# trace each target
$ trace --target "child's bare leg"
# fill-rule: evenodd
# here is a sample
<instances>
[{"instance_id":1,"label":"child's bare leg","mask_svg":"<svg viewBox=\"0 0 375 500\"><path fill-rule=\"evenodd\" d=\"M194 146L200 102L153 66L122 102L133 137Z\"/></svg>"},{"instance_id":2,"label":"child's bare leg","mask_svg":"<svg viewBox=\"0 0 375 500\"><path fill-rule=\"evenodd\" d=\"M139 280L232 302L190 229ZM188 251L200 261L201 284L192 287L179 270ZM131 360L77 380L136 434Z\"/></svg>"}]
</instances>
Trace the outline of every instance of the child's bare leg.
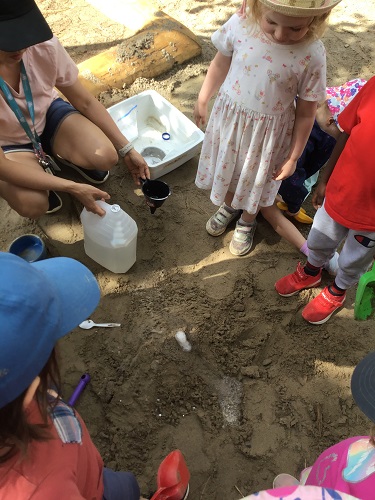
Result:
<instances>
[{"instance_id":1,"label":"child's bare leg","mask_svg":"<svg viewBox=\"0 0 375 500\"><path fill-rule=\"evenodd\" d=\"M309 250L307 246L307 242L303 235L299 231L290 220L285 217L275 204L269 207L264 207L260 210L263 216L271 225L276 232L294 246L302 253L308 257ZM338 266L338 253L336 252L334 256L325 263L324 268L332 275L336 274Z\"/></svg>"},{"instance_id":2,"label":"child's bare leg","mask_svg":"<svg viewBox=\"0 0 375 500\"><path fill-rule=\"evenodd\" d=\"M264 207L260 210L264 218L270 223L273 228L281 237L285 239L299 250L300 250L306 242L306 240L293 223L285 217L275 204L269 207Z\"/></svg>"},{"instance_id":3,"label":"child's bare leg","mask_svg":"<svg viewBox=\"0 0 375 500\"><path fill-rule=\"evenodd\" d=\"M228 191L225 197L224 202L227 207L232 208L231 205L234 195L235 194Z\"/></svg>"},{"instance_id":4,"label":"child's bare leg","mask_svg":"<svg viewBox=\"0 0 375 500\"><path fill-rule=\"evenodd\" d=\"M246 211L243 211L240 221L246 224L243 225L249 225L253 223L255 221L258 211L254 214L251 214Z\"/></svg>"}]
</instances>

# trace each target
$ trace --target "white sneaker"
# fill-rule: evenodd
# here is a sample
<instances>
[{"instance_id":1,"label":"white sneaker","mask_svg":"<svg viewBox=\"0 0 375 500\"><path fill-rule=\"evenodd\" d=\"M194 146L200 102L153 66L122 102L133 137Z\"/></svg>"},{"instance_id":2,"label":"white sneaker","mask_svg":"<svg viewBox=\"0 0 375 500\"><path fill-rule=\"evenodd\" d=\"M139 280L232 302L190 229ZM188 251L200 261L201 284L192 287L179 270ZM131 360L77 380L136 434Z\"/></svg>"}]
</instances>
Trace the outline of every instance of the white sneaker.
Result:
<instances>
[{"instance_id":1,"label":"white sneaker","mask_svg":"<svg viewBox=\"0 0 375 500\"><path fill-rule=\"evenodd\" d=\"M283 473L282 473L275 477L275 478L273 482L273 488L277 488L290 486L299 485L300 483L298 479L293 476L289 474Z\"/></svg>"},{"instance_id":2,"label":"white sneaker","mask_svg":"<svg viewBox=\"0 0 375 500\"><path fill-rule=\"evenodd\" d=\"M206 225L206 229L209 234L213 236L218 236L224 233L230 223L241 214L241 210L236 210L232 213L227 210L226 209L224 204L222 204L215 214L209 219Z\"/></svg>"},{"instance_id":3,"label":"white sneaker","mask_svg":"<svg viewBox=\"0 0 375 500\"><path fill-rule=\"evenodd\" d=\"M236 226L229 248L230 251L233 255L240 256L247 254L251 249L253 244L253 240L257 223L255 219L251 226L245 226L237 222Z\"/></svg>"}]
</instances>

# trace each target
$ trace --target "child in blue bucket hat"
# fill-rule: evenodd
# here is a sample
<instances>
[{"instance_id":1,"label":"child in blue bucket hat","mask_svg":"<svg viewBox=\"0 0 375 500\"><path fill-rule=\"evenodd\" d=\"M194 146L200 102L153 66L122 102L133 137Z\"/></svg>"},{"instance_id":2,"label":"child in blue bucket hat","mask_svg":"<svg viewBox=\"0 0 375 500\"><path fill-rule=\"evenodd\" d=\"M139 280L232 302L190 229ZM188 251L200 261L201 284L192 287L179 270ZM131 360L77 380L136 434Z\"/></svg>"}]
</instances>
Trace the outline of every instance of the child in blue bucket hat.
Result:
<instances>
[{"instance_id":1,"label":"child in blue bucket hat","mask_svg":"<svg viewBox=\"0 0 375 500\"><path fill-rule=\"evenodd\" d=\"M41 500L59 497L59 492L64 492L64 498L71 500L86 499L94 500L140 499L140 490L135 478L130 472L115 472L104 467L101 456L91 440L88 430L78 413L61 399L59 370L55 353L55 346L58 340L67 334L94 311L100 301L100 292L96 279L88 269L76 260L64 257L47 259L32 264L12 254L0 252L0 484L0 499Z\"/></svg>"}]
</instances>

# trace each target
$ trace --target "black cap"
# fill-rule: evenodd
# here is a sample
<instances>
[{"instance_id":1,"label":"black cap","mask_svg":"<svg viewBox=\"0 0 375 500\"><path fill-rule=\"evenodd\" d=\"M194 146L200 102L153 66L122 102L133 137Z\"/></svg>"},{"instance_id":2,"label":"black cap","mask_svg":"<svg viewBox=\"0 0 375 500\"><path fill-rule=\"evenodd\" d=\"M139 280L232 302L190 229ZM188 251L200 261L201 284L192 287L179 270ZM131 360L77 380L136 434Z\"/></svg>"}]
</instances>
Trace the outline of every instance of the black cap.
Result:
<instances>
[{"instance_id":1,"label":"black cap","mask_svg":"<svg viewBox=\"0 0 375 500\"><path fill-rule=\"evenodd\" d=\"M372 352L361 360L355 368L351 380L351 389L353 398L358 406L367 417L375 423L375 352Z\"/></svg>"},{"instance_id":2,"label":"black cap","mask_svg":"<svg viewBox=\"0 0 375 500\"><path fill-rule=\"evenodd\" d=\"M41 13L34 0L0 0L0 50L8 52L15 52L36 44L46 41L52 38L53 34L49 26Z\"/></svg>"}]
</instances>

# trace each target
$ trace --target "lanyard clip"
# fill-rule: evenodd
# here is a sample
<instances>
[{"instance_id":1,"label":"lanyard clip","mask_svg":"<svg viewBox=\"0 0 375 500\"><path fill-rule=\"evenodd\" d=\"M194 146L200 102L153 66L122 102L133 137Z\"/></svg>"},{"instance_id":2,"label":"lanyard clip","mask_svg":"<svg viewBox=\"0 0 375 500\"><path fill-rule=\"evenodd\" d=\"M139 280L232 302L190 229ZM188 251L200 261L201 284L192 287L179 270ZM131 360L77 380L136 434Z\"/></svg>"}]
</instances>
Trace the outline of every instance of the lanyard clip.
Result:
<instances>
[{"instance_id":1,"label":"lanyard clip","mask_svg":"<svg viewBox=\"0 0 375 500\"><path fill-rule=\"evenodd\" d=\"M57 171L61 171L61 170L53 159L43 151L42 145L38 142L38 147L34 147L34 152L37 158L39 163L46 172L51 174L54 175Z\"/></svg>"},{"instance_id":2,"label":"lanyard clip","mask_svg":"<svg viewBox=\"0 0 375 500\"><path fill-rule=\"evenodd\" d=\"M61 171L61 170L53 159L48 155L44 155L44 158L38 156L38 161L39 163L46 172L55 175L57 171Z\"/></svg>"},{"instance_id":3,"label":"lanyard clip","mask_svg":"<svg viewBox=\"0 0 375 500\"><path fill-rule=\"evenodd\" d=\"M50 163L45 159L39 158L38 157L38 161L40 165L41 165L45 172L50 173L48 174L54 175L54 172L52 171Z\"/></svg>"}]
</instances>

